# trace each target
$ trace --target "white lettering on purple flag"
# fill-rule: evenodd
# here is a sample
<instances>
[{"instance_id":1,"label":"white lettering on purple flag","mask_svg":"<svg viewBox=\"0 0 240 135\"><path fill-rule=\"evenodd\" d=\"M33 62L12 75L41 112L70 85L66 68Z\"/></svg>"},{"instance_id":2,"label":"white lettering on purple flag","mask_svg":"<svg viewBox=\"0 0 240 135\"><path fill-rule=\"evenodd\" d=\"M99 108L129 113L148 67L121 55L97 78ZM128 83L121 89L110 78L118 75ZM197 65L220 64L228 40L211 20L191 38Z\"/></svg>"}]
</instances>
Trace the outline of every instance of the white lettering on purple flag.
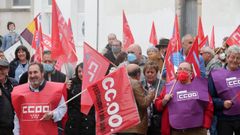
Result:
<instances>
[{"instance_id":1,"label":"white lettering on purple flag","mask_svg":"<svg viewBox=\"0 0 240 135\"><path fill-rule=\"evenodd\" d=\"M197 91L190 91L185 90L181 91L178 91L177 94L177 101L190 100L195 99L199 99L199 95Z\"/></svg>"}]
</instances>

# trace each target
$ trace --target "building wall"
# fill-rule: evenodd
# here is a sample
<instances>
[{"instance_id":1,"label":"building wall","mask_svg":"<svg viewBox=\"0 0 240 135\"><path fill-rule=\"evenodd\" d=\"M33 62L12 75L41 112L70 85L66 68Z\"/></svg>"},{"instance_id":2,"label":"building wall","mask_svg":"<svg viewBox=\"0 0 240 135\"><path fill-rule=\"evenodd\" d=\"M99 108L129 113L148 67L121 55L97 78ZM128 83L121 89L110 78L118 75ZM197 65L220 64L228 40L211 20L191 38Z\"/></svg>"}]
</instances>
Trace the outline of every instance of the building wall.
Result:
<instances>
[{"instance_id":1,"label":"building wall","mask_svg":"<svg viewBox=\"0 0 240 135\"><path fill-rule=\"evenodd\" d=\"M86 1L85 13L86 23L86 33L85 40L95 48L97 48L101 52L107 43L107 35L110 33L116 33L118 39L122 40L122 12L124 9L130 27L136 43L139 43L143 49L143 53L146 54L146 49L150 46L149 39L150 34L152 21L154 20L158 38L165 37L170 37L172 33L174 20L175 10L174 0L167 0L169 1L161 0L152 0L148 1L144 0L130 0L132 1L126 0L116 1L108 0L104 0L99 2L99 24L97 24L97 2L93 1ZM97 39L97 25L99 25L99 33ZM98 47L97 47L96 43L98 38Z\"/></svg>"},{"instance_id":2,"label":"building wall","mask_svg":"<svg viewBox=\"0 0 240 135\"><path fill-rule=\"evenodd\" d=\"M222 0L202 0L202 18L203 26L205 34L211 35L212 26L214 25L215 33L215 45L217 46L221 46L222 44L222 40L225 36L229 36L237 27L239 24L240 26L240 1L238 0L228 0L230 1Z\"/></svg>"}]
</instances>

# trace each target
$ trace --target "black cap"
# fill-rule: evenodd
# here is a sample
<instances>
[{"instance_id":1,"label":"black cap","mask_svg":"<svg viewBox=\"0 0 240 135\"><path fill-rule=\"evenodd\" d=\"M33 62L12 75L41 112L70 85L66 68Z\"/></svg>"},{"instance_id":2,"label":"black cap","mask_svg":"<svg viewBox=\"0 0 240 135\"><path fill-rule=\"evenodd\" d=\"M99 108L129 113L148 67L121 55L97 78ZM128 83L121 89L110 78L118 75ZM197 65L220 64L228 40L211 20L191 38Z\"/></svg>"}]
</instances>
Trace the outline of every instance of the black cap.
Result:
<instances>
[{"instance_id":1,"label":"black cap","mask_svg":"<svg viewBox=\"0 0 240 135\"><path fill-rule=\"evenodd\" d=\"M8 67L9 65L9 61L8 63L7 59L0 59L0 66L4 67Z\"/></svg>"},{"instance_id":2,"label":"black cap","mask_svg":"<svg viewBox=\"0 0 240 135\"><path fill-rule=\"evenodd\" d=\"M169 46L168 45L169 41L169 39L163 38L159 40L159 44L155 46L158 48L165 47Z\"/></svg>"}]
</instances>

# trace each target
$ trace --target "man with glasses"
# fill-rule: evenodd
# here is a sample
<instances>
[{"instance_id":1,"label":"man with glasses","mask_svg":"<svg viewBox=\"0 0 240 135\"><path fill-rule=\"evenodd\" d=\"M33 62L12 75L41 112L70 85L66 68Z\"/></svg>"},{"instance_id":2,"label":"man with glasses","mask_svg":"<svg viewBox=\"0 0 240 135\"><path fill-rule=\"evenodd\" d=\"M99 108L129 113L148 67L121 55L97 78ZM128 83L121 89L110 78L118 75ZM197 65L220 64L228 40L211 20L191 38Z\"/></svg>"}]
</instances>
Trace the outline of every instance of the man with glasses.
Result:
<instances>
[{"instance_id":1,"label":"man with glasses","mask_svg":"<svg viewBox=\"0 0 240 135\"><path fill-rule=\"evenodd\" d=\"M218 68L222 67L221 61L217 59L213 56L215 56L214 49L213 51L210 47L206 46L208 47L202 47L200 51L201 56L203 57L206 69L206 76L207 78L212 69Z\"/></svg>"},{"instance_id":2,"label":"man with glasses","mask_svg":"<svg viewBox=\"0 0 240 135\"><path fill-rule=\"evenodd\" d=\"M208 88L207 79L199 77L194 77L192 65L187 62L183 62L179 64L179 66L176 75L176 79L169 82L165 86L161 92L159 97L155 101L155 106L157 110L163 112L162 117L162 135L207 135L207 129L210 127L213 114L213 105L212 100L208 92Z\"/></svg>"},{"instance_id":3,"label":"man with glasses","mask_svg":"<svg viewBox=\"0 0 240 135\"><path fill-rule=\"evenodd\" d=\"M194 38L189 34L185 34L187 35L183 36L182 41L182 50L181 48L180 52L173 53L172 58L172 59L174 66L175 71L176 71L179 64L180 63L184 61L190 50L193 44L194 40ZM202 78L203 77L205 77L206 71L203 58L201 57L203 56L199 56L199 65Z\"/></svg>"},{"instance_id":4,"label":"man with glasses","mask_svg":"<svg viewBox=\"0 0 240 135\"><path fill-rule=\"evenodd\" d=\"M111 50L112 51L109 51L103 55L107 58L107 59L116 65L117 65L116 60L118 56L121 52L122 48L122 44L121 41L116 39L117 40L112 41Z\"/></svg>"}]
</instances>

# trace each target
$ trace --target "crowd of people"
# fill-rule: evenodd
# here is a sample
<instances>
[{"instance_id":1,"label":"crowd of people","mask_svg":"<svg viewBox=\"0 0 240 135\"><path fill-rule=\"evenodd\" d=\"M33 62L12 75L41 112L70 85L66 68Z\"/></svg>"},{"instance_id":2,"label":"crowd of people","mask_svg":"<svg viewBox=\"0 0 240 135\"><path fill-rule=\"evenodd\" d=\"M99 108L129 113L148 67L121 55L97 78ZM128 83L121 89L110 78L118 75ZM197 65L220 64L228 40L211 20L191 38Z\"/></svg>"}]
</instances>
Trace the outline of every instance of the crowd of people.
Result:
<instances>
[{"instance_id":1,"label":"crowd of people","mask_svg":"<svg viewBox=\"0 0 240 135\"><path fill-rule=\"evenodd\" d=\"M240 47L236 45L228 46L225 37L221 47L213 49L207 46L203 47L199 50L199 64L201 76L195 77L192 63L186 62L185 59L189 51L193 44L194 38L192 35L188 34L182 37L182 49L177 53L173 54L171 60L174 66L175 72L175 79L166 83L166 68L164 61L169 41L169 39L164 38L160 40L158 45L150 47L146 51L147 56L144 56L140 44L133 44L126 50L123 49L122 42L112 33L108 35L108 43L101 54L113 63L109 67L108 74L117 69L117 67L126 66L130 82L132 87L140 118L140 123L134 126L119 132L115 135L207 135L208 131L213 135L240 135L240 67ZM96 134L96 129L95 110L93 105L88 115L81 112L81 96L77 97L67 104L64 104L66 100L70 99L82 91L83 67L83 63L77 64L75 70L74 77L70 78L60 71L55 69L56 60L51 58L51 51L47 50L43 52L43 57L41 63L34 62L34 57L30 56L28 49L22 44L15 51L15 57L12 61L8 61L5 57L3 52L13 45L16 41L21 40L20 36L14 31L16 25L10 21L7 26L9 33L3 37L3 40L0 53L0 135L59 135L63 134L68 135L92 135Z\"/></svg>"}]
</instances>

